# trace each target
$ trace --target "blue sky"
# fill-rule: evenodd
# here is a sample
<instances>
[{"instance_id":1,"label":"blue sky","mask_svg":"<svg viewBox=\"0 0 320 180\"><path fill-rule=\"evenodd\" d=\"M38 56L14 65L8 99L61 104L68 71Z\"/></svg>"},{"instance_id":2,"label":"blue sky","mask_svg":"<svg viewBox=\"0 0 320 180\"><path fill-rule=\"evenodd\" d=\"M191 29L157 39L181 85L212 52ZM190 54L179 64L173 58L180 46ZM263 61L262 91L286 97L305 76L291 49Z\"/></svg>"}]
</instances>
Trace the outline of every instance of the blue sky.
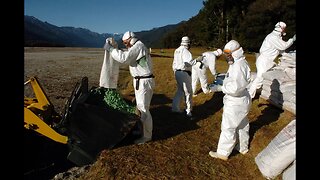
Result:
<instances>
[{"instance_id":1,"label":"blue sky","mask_svg":"<svg viewBox=\"0 0 320 180\"><path fill-rule=\"evenodd\" d=\"M203 6L202 1L204 0L24 0L24 14L38 18L38 19L60 27L63 26L68 26L85 28L98 33L123 33L128 30L136 32L146 30L171 24L176 24L184 20L188 20L192 17L197 15Z\"/></svg>"}]
</instances>

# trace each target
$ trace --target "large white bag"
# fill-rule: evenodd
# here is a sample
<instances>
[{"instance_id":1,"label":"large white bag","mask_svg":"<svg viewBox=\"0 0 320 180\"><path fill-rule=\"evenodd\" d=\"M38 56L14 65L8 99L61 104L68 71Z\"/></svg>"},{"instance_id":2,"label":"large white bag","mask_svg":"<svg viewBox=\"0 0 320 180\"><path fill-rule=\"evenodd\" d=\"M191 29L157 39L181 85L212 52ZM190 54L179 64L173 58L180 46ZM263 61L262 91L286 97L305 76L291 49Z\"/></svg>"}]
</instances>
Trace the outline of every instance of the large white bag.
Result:
<instances>
[{"instance_id":1,"label":"large white bag","mask_svg":"<svg viewBox=\"0 0 320 180\"><path fill-rule=\"evenodd\" d=\"M112 58L111 54L107 51L105 50L104 58L102 67L101 69L99 86L102 87L116 89L117 87L118 80L119 74L119 62L118 62Z\"/></svg>"},{"instance_id":2,"label":"large white bag","mask_svg":"<svg viewBox=\"0 0 320 180\"><path fill-rule=\"evenodd\" d=\"M282 180L295 180L296 178L296 160L283 172L282 176Z\"/></svg>"},{"instance_id":3,"label":"large white bag","mask_svg":"<svg viewBox=\"0 0 320 180\"><path fill-rule=\"evenodd\" d=\"M268 179L273 179L277 176L293 162L296 158L296 120L294 119L285 127L281 130L273 140L269 143L267 147L262 150L255 158L255 162L263 176Z\"/></svg>"}]
</instances>

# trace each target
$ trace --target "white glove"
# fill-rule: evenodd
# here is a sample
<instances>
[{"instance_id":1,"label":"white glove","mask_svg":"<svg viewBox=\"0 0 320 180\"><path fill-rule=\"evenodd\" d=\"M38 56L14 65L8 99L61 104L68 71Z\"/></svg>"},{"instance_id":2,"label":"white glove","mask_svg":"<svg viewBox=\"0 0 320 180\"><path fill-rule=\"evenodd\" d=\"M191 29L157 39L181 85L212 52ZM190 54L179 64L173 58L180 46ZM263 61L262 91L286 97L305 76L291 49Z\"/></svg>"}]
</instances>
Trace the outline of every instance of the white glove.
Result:
<instances>
[{"instance_id":1,"label":"white glove","mask_svg":"<svg viewBox=\"0 0 320 180\"><path fill-rule=\"evenodd\" d=\"M200 56L196 58L197 63L198 62L201 62L203 60L203 56Z\"/></svg>"},{"instance_id":2,"label":"white glove","mask_svg":"<svg viewBox=\"0 0 320 180\"><path fill-rule=\"evenodd\" d=\"M296 41L296 34L292 37L293 41Z\"/></svg>"},{"instance_id":3,"label":"white glove","mask_svg":"<svg viewBox=\"0 0 320 180\"><path fill-rule=\"evenodd\" d=\"M115 48L117 48L118 45L117 44L113 38L112 37L108 37L110 38L107 38L103 48L108 51L110 52L111 51Z\"/></svg>"},{"instance_id":4,"label":"white glove","mask_svg":"<svg viewBox=\"0 0 320 180\"><path fill-rule=\"evenodd\" d=\"M210 91L213 92L218 92L222 91L222 86L220 85L212 85L214 86L210 86Z\"/></svg>"},{"instance_id":5,"label":"white glove","mask_svg":"<svg viewBox=\"0 0 320 180\"><path fill-rule=\"evenodd\" d=\"M113 46L114 48L118 48L118 44L117 43L114 39L113 37L110 37L106 39L106 43L107 42Z\"/></svg>"},{"instance_id":6,"label":"white glove","mask_svg":"<svg viewBox=\"0 0 320 180\"><path fill-rule=\"evenodd\" d=\"M108 42L105 43L103 48L108 51L109 51L109 52L113 50L115 48Z\"/></svg>"}]
</instances>

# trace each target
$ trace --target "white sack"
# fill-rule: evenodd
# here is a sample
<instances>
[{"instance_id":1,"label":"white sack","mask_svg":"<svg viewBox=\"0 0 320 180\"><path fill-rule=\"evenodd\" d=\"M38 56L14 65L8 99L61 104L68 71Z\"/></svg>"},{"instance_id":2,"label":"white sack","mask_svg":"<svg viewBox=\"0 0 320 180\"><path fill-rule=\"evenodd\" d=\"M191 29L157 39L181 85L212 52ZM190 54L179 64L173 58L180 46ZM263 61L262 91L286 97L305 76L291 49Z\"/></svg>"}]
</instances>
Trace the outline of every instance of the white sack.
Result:
<instances>
[{"instance_id":1,"label":"white sack","mask_svg":"<svg viewBox=\"0 0 320 180\"><path fill-rule=\"evenodd\" d=\"M102 87L116 89L117 87L118 80L119 74L119 62L118 62L114 60L109 52L105 50L104 58L102 67L101 69L99 86Z\"/></svg>"},{"instance_id":2,"label":"white sack","mask_svg":"<svg viewBox=\"0 0 320 180\"><path fill-rule=\"evenodd\" d=\"M282 171L288 167L296 158L296 120L294 119L285 127L281 130L273 140L269 143L267 147L262 150L255 158L255 162L263 176L268 179L273 179L277 176L282 173Z\"/></svg>"},{"instance_id":3,"label":"white sack","mask_svg":"<svg viewBox=\"0 0 320 180\"><path fill-rule=\"evenodd\" d=\"M291 165L283 172L282 176L282 180L296 180L296 160L291 164L293 165Z\"/></svg>"},{"instance_id":4,"label":"white sack","mask_svg":"<svg viewBox=\"0 0 320 180\"><path fill-rule=\"evenodd\" d=\"M283 103L283 108L293 113L294 114L296 114L296 103L286 101L284 102Z\"/></svg>"},{"instance_id":5,"label":"white sack","mask_svg":"<svg viewBox=\"0 0 320 180\"><path fill-rule=\"evenodd\" d=\"M296 81L291 81L287 82L283 84L281 84L280 89L280 90L282 93L287 92L293 92L291 93L296 94Z\"/></svg>"},{"instance_id":6,"label":"white sack","mask_svg":"<svg viewBox=\"0 0 320 180\"><path fill-rule=\"evenodd\" d=\"M290 92L284 92L283 94L282 92L283 98L283 100L289 102L296 103L296 95L294 93Z\"/></svg>"}]
</instances>

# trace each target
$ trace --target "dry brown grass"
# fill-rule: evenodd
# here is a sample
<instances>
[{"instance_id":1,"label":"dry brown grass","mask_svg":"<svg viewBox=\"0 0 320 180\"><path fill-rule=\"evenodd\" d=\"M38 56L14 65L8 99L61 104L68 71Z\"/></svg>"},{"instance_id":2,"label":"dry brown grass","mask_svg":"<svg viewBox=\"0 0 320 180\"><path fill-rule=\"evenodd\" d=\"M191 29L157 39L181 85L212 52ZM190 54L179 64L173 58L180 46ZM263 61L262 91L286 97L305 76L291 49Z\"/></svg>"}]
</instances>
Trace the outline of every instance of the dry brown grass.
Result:
<instances>
[{"instance_id":1,"label":"dry brown grass","mask_svg":"<svg viewBox=\"0 0 320 180\"><path fill-rule=\"evenodd\" d=\"M262 99L255 99L248 117L250 121L250 150L245 156L236 152L232 153L228 161L223 161L211 158L207 153L211 150L216 150L220 132L223 93L216 93L208 95L201 93L194 100L194 109L193 113L197 118L193 121L188 120L181 116L170 113L172 99L176 90L176 84L171 67L174 49L166 49L161 52L158 48L153 51L154 72L156 84L150 110L153 117L153 140L143 145L135 145L129 138L127 142L111 150L103 150L98 159L89 169L87 173L81 175L78 179L197 179L264 179L253 160L256 156L295 116L291 113L275 107ZM37 59L34 54L30 54L25 57L25 75L29 76L33 74L38 75L54 105L62 112L64 102L69 96L76 81L85 76L89 77L90 86L97 86L104 53L101 49L75 49L69 49L43 50L47 55ZM119 86L121 93L127 96L133 96L132 80L127 69L123 66ZM223 72L227 71L227 65L222 57L217 62L217 72ZM247 59L252 70L255 71L255 54L247 54ZM192 48L191 52L195 58L207 49ZM57 59L57 54L62 57L61 53L74 53L66 58ZM45 60L45 64L36 70L33 66ZM36 53L34 49L27 49L25 52ZM208 74L210 83L213 79L212 75ZM53 51L58 53L52 54L48 53Z\"/></svg>"},{"instance_id":2,"label":"dry brown grass","mask_svg":"<svg viewBox=\"0 0 320 180\"><path fill-rule=\"evenodd\" d=\"M209 95L201 94L194 98L194 115L198 118L191 122L183 117L170 114L171 103L176 89L176 84L171 67L172 63L174 49L169 49L162 52L155 50L153 52L154 70L156 85L152 102L151 111L154 123L153 141L144 145L138 145L130 144L111 150L107 150L103 151L97 162L93 164L88 174L84 175L79 179L188 179L264 179L257 167L254 161L255 156L275 137L278 132L294 118L294 115L289 112L279 109L271 105L263 99L255 99L249 116L251 128L250 133L251 136L249 153L244 156L236 152L232 153L229 160L226 162L209 157L208 152L216 149L220 133L220 129L222 110L222 93L217 93ZM223 57L217 59L217 72L226 72L228 67ZM246 56L251 68L255 71L255 54L247 54ZM207 49L194 48L190 50L195 58ZM124 91L133 94L132 85ZM210 83L213 79L212 75L208 74Z\"/></svg>"}]
</instances>

